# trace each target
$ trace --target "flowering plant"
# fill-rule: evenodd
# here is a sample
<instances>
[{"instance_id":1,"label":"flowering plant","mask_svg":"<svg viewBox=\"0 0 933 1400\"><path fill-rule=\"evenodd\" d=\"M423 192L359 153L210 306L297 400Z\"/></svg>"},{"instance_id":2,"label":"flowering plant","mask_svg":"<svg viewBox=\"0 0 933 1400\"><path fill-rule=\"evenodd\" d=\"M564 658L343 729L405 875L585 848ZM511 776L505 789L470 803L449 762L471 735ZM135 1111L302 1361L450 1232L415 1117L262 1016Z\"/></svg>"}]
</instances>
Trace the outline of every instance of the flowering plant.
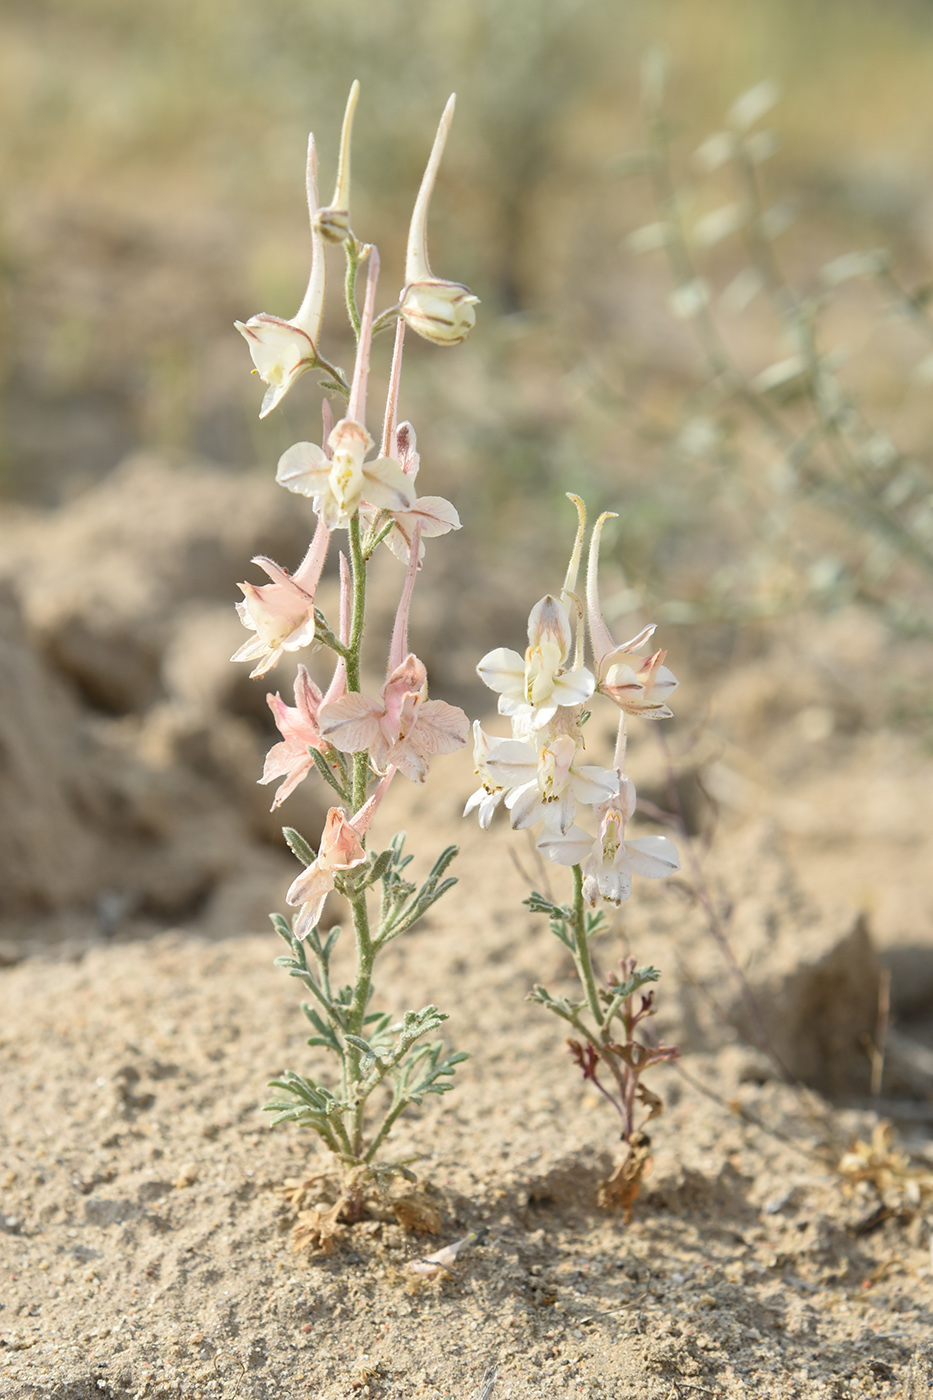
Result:
<instances>
[{"instance_id":1,"label":"flowering plant","mask_svg":"<svg viewBox=\"0 0 933 1400\"><path fill-rule=\"evenodd\" d=\"M539 600L530 613L525 654L501 647L485 655L476 668L483 682L499 695L498 712L511 720L512 738L496 740L474 723L474 760L480 786L467 801L464 815L476 811L481 828L488 828L500 803L509 813L514 830L539 829L535 849L548 860L573 868L573 899L564 906L535 891L525 904L549 916L551 930L572 956L584 995L578 1000L553 995L541 984L529 996L569 1024L575 1035L566 1042L583 1075L612 1105L621 1119L624 1156L600 1194L604 1204L621 1206L629 1217L646 1164L648 1141L635 1117L639 1103L649 1118L661 1110L661 1100L639 1081L647 1067L676 1057L675 1048L636 1037L636 1029L653 1011L653 991L642 990L659 978L658 970L627 957L599 985L591 946L607 925L600 901L619 906L630 897L633 875L661 879L680 869L676 848L664 835L627 838L627 827L636 810L635 788L624 770L629 715L661 720L672 715L665 701L678 684L659 649L646 658L636 654L656 630L650 625L630 640L616 646L602 614L597 583L602 528L612 513L600 515L590 537L585 602L576 593L587 516L582 499L569 495L579 514L576 538L562 591ZM583 763L589 706L601 694L619 710L614 758L610 768ZM587 630L594 669L584 666Z\"/></svg>"},{"instance_id":2,"label":"flowering plant","mask_svg":"<svg viewBox=\"0 0 933 1400\"><path fill-rule=\"evenodd\" d=\"M387 944L411 928L455 881L446 873L458 848L445 848L420 886L409 881L403 833L378 853L366 849L370 825L397 774L423 783L432 759L465 745L470 729L462 710L428 695L426 667L408 647L411 600L427 539L460 527L457 512L447 500L415 495L419 461L412 425L396 421L406 325L437 345L459 344L473 325L475 297L464 286L434 278L427 261L426 224L429 201L453 112L453 98L444 112L412 218L404 286L397 303L377 316L378 251L355 238L350 225L350 140L359 87L354 82L344 120L336 188L330 206L318 208L314 138L309 141L307 191L312 233L312 267L303 304L290 321L262 313L236 325L247 341L256 371L267 387L260 416L269 414L304 372L322 370L324 390L343 403L337 422L325 397L323 443L297 442L279 460L276 481L309 502L318 521L306 556L294 574L263 556L254 560L270 581L243 584L238 613L251 635L232 659L251 663L253 677L263 677L288 654L317 646L331 651L334 669L324 692L300 664L291 705L277 692L267 698L282 739L268 752L260 783L279 781L273 811L312 773L335 794L316 849L292 827L285 828L286 840L303 867L285 895L295 917L271 916L289 951L276 960L311 993L302 1009L314 1032L307 1043L336 1061L336 1075L313 1077L288 1070L272 1083L279 1095L267 1107L277 1122L291 1121L316 1133L341 1169L336 1199L300 1212L298 1240L327 1247L345 1220L361 1217L367 1192L399 1174L414 1179L404 1163L382 1161L379 1154L395 1122L409 1106L448 1090L461 1053L445 1053L442 1041L427 1039L447 1018L435 1005L405 1012L400 1020L372 1006L375 957ZM383 542L406 565L381 694L371 699L361 689L361 658L366 626L367 574L373 555ZM347 312L358 343L352 376L324 358L321 348L328 242L343 245ZM395 344L378 456L365 423L373 336L395 324ZM351 912L356 963L350 984L334 986L331 965L342 929L321 923L331 893L342 894ZM332 534L345 531L346 544L339 556L340 614L332 625L315 601ZM357 270L366 265L364 308L358 309L355 290ZM308 1184L297 1183L292 1203L305 1204ZM373 919L369 903L378 888L379 914Z\"/></svg>"}]
</instances>

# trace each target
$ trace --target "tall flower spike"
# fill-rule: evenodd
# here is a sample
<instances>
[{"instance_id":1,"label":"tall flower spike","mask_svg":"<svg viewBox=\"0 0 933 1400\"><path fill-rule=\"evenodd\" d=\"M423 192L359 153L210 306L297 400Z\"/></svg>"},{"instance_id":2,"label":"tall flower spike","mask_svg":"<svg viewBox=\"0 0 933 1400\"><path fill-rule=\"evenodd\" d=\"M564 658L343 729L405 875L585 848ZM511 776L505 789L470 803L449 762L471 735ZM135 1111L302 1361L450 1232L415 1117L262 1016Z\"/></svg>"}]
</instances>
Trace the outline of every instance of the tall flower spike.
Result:
<instances>
[{"instance_id":1,"label":"tall flower spike","mask_svg":"<svg viewBox=\"0 0 933 1400\"><path fill-rule=\"evenodd\" d=\"M359 82L355 80L351 86L343 121L340 151L335 188L330 204L319 211L315 220L315 226L325 240L332 243L341 243L351 236L349 213L350 206L351 164L350 156L353 120L360 90Z\"/></svg>"},{"instance_id":2,"label":"tall flower spike","mask_svg":"<svg viewBox=\"0 0 933 1400\"><path fill-rule=\"evenodd\" d=\"M313 135L309 136L306 176L306 189L312 236L312 260L308 286L300 308L292 319L288 320L262 313L253 316L245 323L233 323L247 341L256 372L267 386L259 417L264 418L276 407L298 377L317 363L317 348L323 316L326 271L322 236L317 224L318 201L316 180L317 158Z\"/></svg>"},{"instance_id":3,"label":"tall flower spike","mask_svg":"<svg viewBox=\"0 0 933 1400\"><path fill-rule=\"evenodd\" d=\"M461 343L475 324L474 306L480 301L465 285L436 278L430 268L427 249L427 218L432 193L454 111L455 98L452 94L442 115L414 209L409 232L406 257L405 286L400 294L400 314L417 334L437 345L449 346Z\"/></svg>"}]
</instances>

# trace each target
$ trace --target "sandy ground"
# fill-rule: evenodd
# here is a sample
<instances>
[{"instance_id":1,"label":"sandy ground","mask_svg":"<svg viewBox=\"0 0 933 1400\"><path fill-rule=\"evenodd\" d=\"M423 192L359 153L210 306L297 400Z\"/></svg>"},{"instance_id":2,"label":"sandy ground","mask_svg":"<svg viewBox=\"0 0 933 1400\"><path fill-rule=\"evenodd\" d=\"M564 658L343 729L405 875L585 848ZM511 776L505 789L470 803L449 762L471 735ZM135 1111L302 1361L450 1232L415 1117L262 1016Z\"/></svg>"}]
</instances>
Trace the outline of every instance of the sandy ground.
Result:
<instances>
[{"instance_id":1,"label":"sandy ground","mask_svg":"<svg viewBox=\"0 0 933 1400\"><path fill-rule=\"evenodd\" d=\"M931 1225L933 1214L933 790L921 730L893 717L886 677L921 710L930 660L924 644L891 645L880 626L855 610L772 631L742 658L711 658L705 636L676 661L683 680L670 742L699 862L671 881L643 883L597 946L603 973L628 951L662 969L656 1027L684 1056L650 1076L667 1109L651 1126L652 1167L630 1225L594 1204L618 1143L609 1108L577 1078L556 1022L524 999L534 982L571 992L570 964L544 923L520 905L535 871L529 845L502 825L484 834L458 814L474 783L468 754L439 761L424 789L398 782L388 816L405 829L421 871L451 839L462 842L458 887L385 955L377 1001L395 1014L433 1001L450 1012L448 1042L470 1053L454 1092L401 1122L394 1142L440 1215L437 1235L406 1234L386 1202L349 1231L331 1256L294 1252L284 1182L306 1181L321 1164L312 1140L261 1115L269 1078L312 1066L296 987L272 961L282 948L265 920L293 872L254 780L270 738L264 704L227 662L238 631L228 603L245 557L270 538L284 558L296 545L272 487L258 486L250 512L216 509L207 525L197 499L239 499L244 486L210 471L134 463L55 517L0 520L12 589L1 598L3 883L0 1057L0 1396L54 1400L479 1397L488 1369L499 1367L491 1398L933 1397ZM440 609L415 620L432 653L433 694L468 701L469 655L442 646L458 603L457 579L439 577ZM629 765L642 797L666 805L664 758L646 727L634 735ZM496 630L521 610L489 592L463 647L518 640ZM758 1005L758 1018L695 898L698 877ZM421 1284L410 1263L470 1234L452 1270ZM281 814L313 835L319 805L308 785ZM187 592L193 560L202 571L197 598Z\"/></svg>"},{"instance_id":2,"label":"sandy ground","mask_svg":"<svg viewBox=\"0 0 933 1400\"><path fill-rule=\"evenodd\" d=\"M836 1169L848 1143L869 1139L876 1114L832 1107L813 1093L777 1082L762 1055L727 1031L722 1044L653 1075L668 1110L654 1126L654 1165L631 1226L594 1207L596 1184L611 1162L614 1129L602 1105L579 1085L547 1015L522 999L533 979L565 984L568 970L548 930L517 905L523 891L504 830L484 835L463 824L462 882L430 920L392 948L381 996L397 1010L433 999L452 1010L451 1041L472 1054L455 1092L400 1128L396 1152L417 1155L415 1168L443 1218L438 1238L405 1235L388 1210L358 1225L331 1257L290 1253L287 1210L275 1188L309 1173L316 1160L310 1140L287 1128L271 1129L258 1111L271 1073L307 1063L293 985L271 963L278 949L272 932L213 939L179 928L142 941L102 943L80 956L31 959L4 972L2 1394L11 1397L223 1397L478 1396L486 1369L498 1364L495 1397L929 1396L933 1379L929 1212L933 1159L928 1120L909 1129L919 1184L889 1175L854 1186ZM442 784L406 792L410 839L453 824L469 764L451 759ZM674 960L676 895L658 893L629 924L658 934L652 955L663 968ZM471 1231L479 1236L448 1274L419 1286L409 1262ZM679 1023L669 1001L661 1026L668 1036Z\"/></svg>"}]
</instances>

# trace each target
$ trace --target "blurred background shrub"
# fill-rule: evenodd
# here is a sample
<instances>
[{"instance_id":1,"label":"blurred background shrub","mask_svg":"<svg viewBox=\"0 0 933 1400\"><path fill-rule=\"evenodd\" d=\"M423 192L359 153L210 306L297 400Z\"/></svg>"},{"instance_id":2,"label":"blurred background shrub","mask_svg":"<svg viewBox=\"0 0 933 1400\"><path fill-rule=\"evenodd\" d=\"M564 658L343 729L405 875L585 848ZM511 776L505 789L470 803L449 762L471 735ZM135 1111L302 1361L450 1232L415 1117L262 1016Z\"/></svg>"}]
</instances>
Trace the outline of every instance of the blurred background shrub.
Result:
<instances>
[{"instance_id":1,"label":"blurred background shrub","mask_svg":"<svg viewBox=\"0 0 933 1400\"><path fill-rule=\"evenodd\" d=\"M699 172L693 155L743 90L771 78L785 93L772 121L781 145L760 172L766 206L795 207L797 221L776 239L788 281L806 300L838 255L883 244L893 252L903 296L869 278L846 279L821 325L831 369L880 442L895 443L869 493L913 528L928 510L931 407L924 308L933 233L933 151L928 140L933 13L925 3L785 0L380 0L340 6L317 0L152 0L8 0L0 12L0 158L5 196L0 214L0 489L8 500L51 506L89 485L138 446L204 456L238 471L269 470L287 444L316 433L316 395L306 380L265 424L257 420L260 393L232 321L260 310L291 315L302 294L309 253L301 174L308 128L318 136L323 194L329 194L343 103L351 79L362 80L355 149L354 229L381 246L385 305L399 286L406 224L437 116L452 89L459 106L432 214L431 249L436 272L468 282L483 302L476 334L451 356L412 344L402 410L418 427L426 488L453 496L469 529L457 541L460 572L508 557L546 587L570 535L553 524L566 488L620 511L609 591L618 615L666 600L667 621L735 625L782 610L866 599L902 628L925 627L927 562L895 536L881 553L872 520L837 509L780 472L786 455L732 396L709 394L714 377L689 318L670 314L670 274L662 256L636 254L628 235L658 218L658 190L646 168L640 72L646 51L669 54L665 138L678 210L687 236L732 198L728 171ZM776 306L756 297L722 332L747 382L794 353ZM702 248L703 272L716 299L748 263L739 239L726 238ZM350 357L336 313L324 346L339 361ZM793 441L807 426L790 420Z\"/></svg>"}]
</instances>

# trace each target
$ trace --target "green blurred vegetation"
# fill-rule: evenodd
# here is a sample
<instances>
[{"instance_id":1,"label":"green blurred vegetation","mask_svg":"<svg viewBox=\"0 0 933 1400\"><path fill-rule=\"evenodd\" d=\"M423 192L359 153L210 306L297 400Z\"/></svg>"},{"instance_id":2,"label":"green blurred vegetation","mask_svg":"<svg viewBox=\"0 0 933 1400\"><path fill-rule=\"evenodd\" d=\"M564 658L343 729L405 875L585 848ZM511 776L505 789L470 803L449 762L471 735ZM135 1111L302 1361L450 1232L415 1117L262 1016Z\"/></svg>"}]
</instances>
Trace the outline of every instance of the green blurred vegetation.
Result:
<instances>
[{"instance_id":1,"label":"green blurred vegetation","mask_svg":"<svg viewBox=\"0 0 933 1400\"><path fill-rule=\"evenodd\" d=\"M736 613L735 599L756 588L777 606L804 598L796 578L848 576L852 532L800 502L792 555L771 547L793 502L761 492L759 445L738 429L700 447L686 434L705 375L688 328L668 313L669 282L661 259L631 254L625 236L654 217L649 181L629 176L624 156L643 147L638 78L644 51L658 45L670 54L671 149L688 221L706 209L689 158L740 91L772 77L786 95L774 121L783 144L763 174L772 198L793 198L801 216L782 244L791 276L807 287L826 261L853 248L890 245L911 284L928 276L933 240L933 152L928 143L933 14L927 4L789 0L387 0L335 6L318 0L152 0L8 0L0 13L0 159L5 197L0 219L0 479L7 498L51 504L109 469L137 446L201 453L239 469L270 468L287 444L315 433L317 394L306 380L265 424L257 421L260 394L232 321L260 310L291 315L302 295L309 252L301 179L308 128L318 136L323 194L328 195L345 95L352 77L362 80L354 156L354 229L381 246L384 303L396 293L409 212L439 111L452 89L459 105L432 214L431 251L436 272L468 282L483 300L475 336L453 353L414 344L407 359L403 409L419 430L426 488L450 493L487 557L510 545L543 585L565 546L563 491L580 490L595 508L618 508L616 599L623 613L638 589L682 600L687 616ZM860 287L843 301L834 328L853 350L847 370L869 416L881 416L925 462L931 422L929 385L910 378L923 347L910 348L910 326L891 327L876 296ZM781 327L753 310L736 332L735 353L754 374L779 357ZM725 283L741 265L727 245L711 254L715 279ZM335 313L327 352L345 362L350 353ZM921 597L914 576L897 574L898 596Z\"/></svg>"}]
</instances>

